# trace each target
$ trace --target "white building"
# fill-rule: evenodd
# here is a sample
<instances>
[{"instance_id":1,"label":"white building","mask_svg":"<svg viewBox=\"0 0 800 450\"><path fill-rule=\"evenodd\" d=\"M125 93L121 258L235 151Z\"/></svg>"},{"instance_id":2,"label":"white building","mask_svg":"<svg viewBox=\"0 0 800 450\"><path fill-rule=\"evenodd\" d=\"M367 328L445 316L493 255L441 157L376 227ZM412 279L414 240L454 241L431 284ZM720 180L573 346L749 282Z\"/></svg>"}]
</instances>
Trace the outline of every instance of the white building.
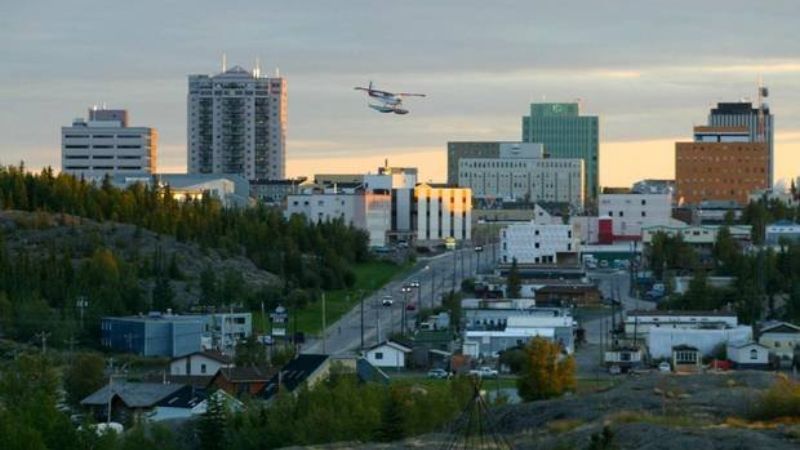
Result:
<instances>
[{"instance_id":1,"label":"white building","mask_svg":"<svg viewBox=\"0 0 800 450\"><path fill-rule=\"evenodd\" d=\"M769 348L769 351L784 361L791 361L794 356L795 348L800 347L800 327L786 322L779 322L767 326L761 329L758 341L761 344Z\"/></svg>"},{"instance_id":2,"label":"white building","mask_svg":"<svg viewBox=\"0 0 800 450\"><path fill-rule=\"evenodd\" d=\"M187 104L188 173L229 173L238 174L249 180L262 179L278 180L285 178L287 107L287 86L285 78L263 76L257 66L251 73L237 66L215 75L189 75L188 80L189 89Z\"/></svg>"},{"instance_id":3,"label":"white building","mask_svg":"<svg viewBox=\"0 0 800 450\"><path fill-rule=\"evenodd\" d=\"M132 176L147 176L156 172L158 132L152 127L129 127L127 111L92 108L89 112L87 121L81 118L73 120L72 126L61 128L61 162L62 172L91 181L98 181L107 176L123 175Z\"/></svg>"},{"instance_id":4,"label":"white building","mask_svg":"<svg viewBox=\"0 0 800 450\"><path fill-rule=\"evenodd\" d=\"M508 200L527 200L533 202L556 202L568 204L581 211L584 203L583 193L584 169L583 159L519 158L502 158L497 159L487 158L463 158L459 160L458 179L459 186L471 188L475 198L486 199L494 198Z\"/></svg>"},{"instance_id":5,"label":"white building","mask_svg":"<svg viewBox=\"0 0 800 450\"><path fill-rule=\"evenodd\" d=\"M783 242L793 242L795 243L800 242L800 224L795 223L787 220L783 220L770 224L765 227L765 243L768 245L779 245Z\"/></svg>"},{"instance_id":6,"label":"white building","mask_svg":"<svg viewBox=\"0 0 800 450\"><path fill-rule=\"evenodd\" d=\"M633 237L640 238L643 227L662 225L671 225L675 219L671 219L672 209L672 197L671 193L649 194L625 193L627 194L599 194L599 215L612 218L612 227L614 237Z\"/></svg>"},{"instance_id":7,"label":"white building","mask_svg":"<svg viewBox=\"0 0 800 450\"><path fill-rule=\"evenodd\" d=\"M728 344L726 350L726 355L728 360L732 361L737 369L756 368L766 368L769 364L769 348L758 343L752 342L735 344Z\"/></svg>"},{"instance_id":8,"label":"white building","mask_svg":"<svg viewBox=\"0 0 800 450\"><path fill-rule=\"evenodd\" d=\"M163 189L169 188L169 192L174 199L179 201L194 200L200 200L207 196L218 199L223 207L245 207L250 204L249 187L248 181L237 175L229 174L225 175L207 174L169 174L161 173L148 176L117 175L112 178L112 184L123 189L137 183L152 186L156 186Z\"/></svg>"},{"instance_id":9,"label":"white building","mask_svg":"<svg viewBox=\"0 0 800 450\"><path fill-rule=\"evenodd\" d=\"M662 225L643 227L642 232L642 241L646 244L650 244L654 236L659 233L664 233L670 236L681 235L684 241L693 245L713 245L716 240L717 234L721 227L716 225L698 225L696 226L684 224L676 226L666 226ZM729 230L733 239L739 241L750 241L752 227L749 225L734 225L727 227Z\"/></svg>"},{"instance_id":10,"label":"white building","mask_svg":"<svg viewBox=\"0 0 800 450\"><path fill-rule=\"evenodd\" d=\"M206 352L198 352L172 359L170 363L170 375L185 376L213 376L221 368L229 368L234 366L231 358L220 353L204 351Z\"/></svg>"},{"instance_id":11,"label":"white building","mask_svg":"<svg viewBox=\"0 0 800 450\"><path fill-rule=\"evenodd\" d=\"M385 368L404 368L406 363L405 361L406 355L410 353L411 349L401 344L391 341L385 341L364 351L364 356L367 361L374 366Z\"/></svg>"},{"instance_id":12,"label":"white building","mask_svg":"<svg viewBox=\"0 0 800 450\"><path fill-rule=\"evenodd\" d=\"M216 313L207 315L207 330L210 334L212 338L212 348L225 354L232 354L235 348L236 343L249 338L252 334L252 313Z\"/></svg>"},{"instance_id":13,"label":"white building","mask_svg":"<svg viewBox=\"0 0 800 450\"><path fill-rule=\"evenodd\" d=\"M417 183L417 169L405 167L391 167L387 164L383 167L379 167L377 175L365 175L364 180L364 187L368 190L385 190L391 193L391 213L390 240L410 242L414 238L415 225L412 221L412 214L414 206L414 190Z\"/></svg>"},{"instance_id":14,"label":"white building","mask_svg":"<svg viewBox=\"0 0 800 450\"><path fill-rule=\"evenodd\" d=\"M501 249L501 262L510 263L515 259L522 264L558 263L558 253L578 253L580 242L571 225L539 224L530 221L529 223L511 224L500 231Z\"/></svg>"},{"instance_id":15,"label":"white building","mask_svg":"<svg viewBox=\"0 0 800 450\"><path fill-rule=\"evenodd\" d=\"M418 242L426 244L439 243L450 236L458 241L470 240L472 231L472 191L468 188L454 187L449 185L428 183L420 183L414 189L415 219L412 212L412 223L416 222L416 238Z\"/></svg>"},{"instance_id":16,"label":"white building","mask_svg":"<svg viewBox=\"0 0 800 450\"><path fill-rule=\"evenodd\" d=\"M748 326L737 326L733 328L690 329L686 328L651 328L647 337L647 343L650 356L655 359L666 358L671 356L673 348L684 345L693 347L699 350L700 354L704 356L712 356L719 350L726 347L730 344L742 344L752 341L752 328Z\"/></svg>"},{"instance_id":17,"label":"white building","mask_svg":"<svg viewBox=\"0 0 800 450\"><path fill-rule=\"evenodd\" d=\"M626 313L624 323L626 335L646 335L654 329L667 329L732 328L738 326L738 318L736 313L697 311L650 311L635 310Z\"/></svg>"}]
</instances>

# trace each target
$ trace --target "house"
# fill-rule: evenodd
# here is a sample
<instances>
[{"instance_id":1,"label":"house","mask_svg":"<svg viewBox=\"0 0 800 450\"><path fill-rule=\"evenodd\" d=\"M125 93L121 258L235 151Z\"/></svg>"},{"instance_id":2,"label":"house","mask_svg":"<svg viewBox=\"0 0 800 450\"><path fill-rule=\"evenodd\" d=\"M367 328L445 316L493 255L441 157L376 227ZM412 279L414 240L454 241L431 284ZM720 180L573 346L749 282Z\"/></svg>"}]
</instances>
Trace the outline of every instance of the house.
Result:
<instances>
[{"instance_id":1,"label":"house","mask_svg":"<svg viewBox=\"0 0 800 450\"><path fill-rule=\"evenodd\" d=\"M183 419L187 419L199 413L195 412L202 405L206 405L207 394L206 390L197 389L190 385L184 385L184 386L156 403L153 409L147 416L148 420L155 422L167 420Z\"/></svg>"},{"instance_id":2,"label":"house","mask_svg":"<svg viewBox=\"0 0 800 450\"><path fill-rule=\"evenodd\" d=\"M758 343L768 348L770 352L775 355L783 362L793 361L794 351L800 344L800 326L785 322L778 322L763 327L760 331Z\"/></svg>"},{"instance_id":3,"label":"house","mask_svg":"<svg viewBox=\"0 0 800 450\"><path fill-rule=\"evenodd\" d=\"M258 394L263 400L271 400L279 391L284 390L291 393L304 384L310 387L328 376L330 372L331 359L328 355L320 354L300 354L293 359L273 375Z\"/></svg>"},{"instance_id":4,"label":"house","mask_svg":"<svg viewBox=\"0 0 800 450\"><path fill-rule=\"evenodd\" d=\"M98 421L105 421L108 417L108 409L111 404L111 420L122 423L133 423L150 414L161 401L175 395L179 391L188 387L178 384L148 383L129 382L122 380L113 380L110 384L104 386L82 400L81 405L88 408Z\"/></svg>"},{"instance_id":5,"label":"house","mask_svg":"<svg viewBox=\"0 0 800 450\"><path fill-rule=\"evenodd\" d=\"M640 348L632 347L618 347L604 352L604 362L607 367L616 366L620 368L623 373L639 366L642 364L642 351Z\"/></svg>"},{"instance_id":6,"label":"house","mask_svg":"<svg viewBox=\"0 0 800 450\"><path fill-rule=\"evenodd\" d=\"M702 362L702 356L699 350L695 347L687 345L679 345L672 348L672 353L671 358L673 371L677 373L695 373L700 371Z\"/></svg>"},{"instance_id":7,"label":"house","mask_svg":"<svg viewBox=\"0 0 800 450\"><path fill-rule=\"evenodd\" d=\"M735 368L740 369L765 369L769 368L769 348L756 342L748 342L741 344L729 344L727 347L727 358L733 362Z\"/></svg>"},{"instance_id":8,"label":"house","mask_svg":"<svg viewBox=\"0 0 800 450\"><path fill-rule=\"evenodd\" d=\"M218 372L220 368L230 368L234 366L232 359L218 352L208 351L202 351L171 359L170 364L170 375L175 376L212 376Z\"/></svg>"},{"instance_id":9,"label":"house","mask_svg":"<svg viewBox=\"0 0 800 450\"><path fill-rule=\"evenodd\" d=\"M221 389L238 398L245 395L253 396L262 390L276 371L267 368L251 367L229 367L227 368L220 368L210 381L209 388L214 388Z\"/></svg>"},{"instance_id":10,"label":"house","mask_svg":"<svg viewBox=\"0 0 800 450\"><path fill-rule=\"evenodd\" d=\"M601 293L598 287L593 283L569 282L571 283L557 283L547 284L535 291L535 297L537 304L542 306L551 305L561 306L562 305L573 305L580 306L599 305L601 302Z\"/></svg>"},{"instance_id":11,"label":"house","mask_svg":"<svg viewBox=\"0 0 800 450\"><path fill-rule=\"evenodd\" d=\"M413 349L400 343L389 340L385 341L365 350L364 355L365 359L374 366L382 368L394 368L398 369L405 368L406 364L406 357Z\"/></svg>"}]
</instances>

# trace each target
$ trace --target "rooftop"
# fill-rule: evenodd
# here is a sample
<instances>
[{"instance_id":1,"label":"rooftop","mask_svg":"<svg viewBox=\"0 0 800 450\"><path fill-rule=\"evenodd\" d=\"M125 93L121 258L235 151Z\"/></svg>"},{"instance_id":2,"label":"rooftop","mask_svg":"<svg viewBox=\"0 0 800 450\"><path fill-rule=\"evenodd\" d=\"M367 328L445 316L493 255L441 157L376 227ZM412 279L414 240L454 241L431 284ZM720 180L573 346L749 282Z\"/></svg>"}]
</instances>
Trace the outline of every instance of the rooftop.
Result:
<instances>
[{"instance_id":1,"label":"rooftop","mask_svg":"<svg viewBox=\"0 0 800 450\"><path fill-rule=\"evenodd\" d=\"M155 406L159 402L187 386L179 384L145 383L131 382L120 380L114 380L111 386L106 385L85 398L81 402L82 405L97 406L107 405L111 397L119 397L128 408L139 408Z\"/></svg>"}]
</instances>

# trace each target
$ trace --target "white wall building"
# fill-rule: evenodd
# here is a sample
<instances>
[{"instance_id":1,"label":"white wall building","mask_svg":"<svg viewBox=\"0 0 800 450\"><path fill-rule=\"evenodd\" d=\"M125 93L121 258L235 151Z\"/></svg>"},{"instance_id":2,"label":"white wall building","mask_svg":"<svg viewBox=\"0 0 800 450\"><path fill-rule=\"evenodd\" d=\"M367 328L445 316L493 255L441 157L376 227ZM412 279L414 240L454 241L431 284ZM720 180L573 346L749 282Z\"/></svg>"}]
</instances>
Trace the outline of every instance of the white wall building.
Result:
<instances>
[{"instance_id":1,"label":"white wall building","mask_svg":"<svg viewBox=\"0 0 800 450\"><path fill-rule=\"evenodd\" d=\"M624 323L626 334L631 335L645 335L654 329L687 329L710 328L730 328L738 326L738 318L736 313L732 313L680 311L637 311L627 312Z\"/></svg>"},{"instance_id":2,"label":"white wall building","mask_svg":"<svg viewBox=\"0 0 800 450\"><path fill-rule=\"evenodd\" d=\"M278 180L285 178L287 109L287 84L285 78L263 76L258 67L251 72L237 66L216 75L189 75L188 80L189 88L187 104L188 173L229 173L238 174L249 180L262 179Z\"/></svg>"},{"instance_id":3,"label":"white wall building","mask_svg":"<svg viewBox=\"0 0 800 450\"><path fill-rule=\"evenodd\" d=\"M232 360L228 357L219 353L209 352L198 352L172 359L170 363L170 375L185 376L214 376L220 368L229 368L234 366Z\"/></svg>"},{"instance_id":4,"label":"white wall building","mask_svg":"<svg viewBox=\"0 0 800 450\"><path fill-rule=\"evenodd\" d=\"M643 227L659 225L671 225L673 220L671 216L672 212L672 195L668 193L658 194L645 194L628 193L624 194L599 194L599 215L612 218L612 227L614 236L640 237Z\"/></svg>"},{"instance_id":5,"label":"white wall building","mask_svg":"<svg viewBox=\"0 0 800 450\"><path fill-rule=\"evenodd\" d=\"M419 243L439 243L449 236L459 241L470 240L472 231L472 193L470 189L430 183L420 183L414 189L415 216L411 219L416 222L416 238Z\"/></svg>"},{"instance_id":6,"label":"white wall building","mask_svg":"<svg viewBox=\"0 0 800 450\"><path fill-rule=\"evenodd\" d=\"M673 348L682 345L686 345L697 348L702 356L711 356L722 347L726 347L730 344L742 344L752 341L752 328L748 326L738 326L733 328L705 329L661 328L651 328L647 337L648 350L652 359L667 358L671 356Z\"/></svg>"},{"instance_id":7,"label":"white wall building","mask_svg":"<svg viewBox=\"0 0 800 450\"><path fill-rule=\"evenodd\" d=\"M747 368L764 368L768 366L769 362L769 348L758 343L752 342L746 342L748 343L728 344L726 350L727 359L733 362L736 368L742 369Z\"/></svg>"},{"instance_id":8,"label":"white wall building","mask_svg":"<svg viewBox=\"0 0 800 450\"><path fill-rule=\"evenodd\" d=\"M648 244L652 242L653 236L660 232L672 236L681 235L684 241L690 244L697 245L713 245L716 240L717 234L721 227L716 225L691 225L684 224L676 226L666 226L662 225L643 227L642 232L642 239L643 243ZM753 228L749 225L734 225L728 227L733 239L740 241L749 241L751 238L751 230Z\"/></svg>"},{"instance_id":9,"label":"white wall building","mask_svg":"<svg viewBox=\"0 0 800 450\"><path fill-rule=\"evenodd\" d=\"M800 347L800 327L786 322L779 322L762 328L758 340L759 343L769 348L769 351L777 356L782 360L786 360L790 361L793 360L795 348Z\"/></svg>"},{"instance_id":10,"label":"white wall building","mask_svg":"<svg viewBox=\"0 0 800 450\"><path fill-rule=\"evenodd\" d=\"M581 211L584 203L582 185L585 178L583 160L579 159L505 158L496 159L484 158L463 158L459 160L458 179L459 186L471 188L475 198L497 198L507 200L527 200L533 202L559 202L569 204Z\"/></svg>"},{"instance_id":11,"label":"white wall building","mask_svg":"<svg viewBox=\"0 0 800 450\"><path fill-rule=\"evenodd\" d=\"M62 172L91 181L99 181L107 175L147 176L156 172L158 132L152 127L128 127L127 110L111 110L94 108L89 110L88 121L81 118L73 120L72 126L61 128L61 162Z\"/></svg>"},{"instance_id":12,"label":"white wall building","mask_svg":"<svg viewBox=\"0 0 800 450\"><path fill-rule=\"evenodd\" d=\"M800 224L799 224L786 220L770 224L765 227L765 243L768 245L779 245L783 242L800 242Z\"/></svg>"},{"instance_id":13,"label":"white wall building","mask_svg":"<svg viewBox=\"0 0 800 450\"><path fill-rule=\"evenodd\" d=\"M225 354L232 354L234 350L236 343L246 339L252 335L252 313L216 313L207 315L207 329L210 333L212 338L212 348Z\"/></svg>"},{"instance_id":14,"label":"white wall building","mask_svg":"<svg viewBox=\"0 0 800 450\"><path fill-rule=\"evenodd\" d=\"M398 343L391 341L386 341L364 351L365 359L374 366L385 368L404 368L406 363L405 361L406 355L410 353L411 349Z\"/></svg>"},{"instance_id":15,"label":"white wall building","mask_svg":"<svg viewBox=\"0 0 800 450\"><path fill-rule=\"evenodd\" d=\"M558 263L558 253L578 253L580 242L571 225L538 224L534 222L509 225L500 231L501 249L501 262L510 263L515 259L520 263L530 264L547 263Z\"/></svg>"}]
</instances>

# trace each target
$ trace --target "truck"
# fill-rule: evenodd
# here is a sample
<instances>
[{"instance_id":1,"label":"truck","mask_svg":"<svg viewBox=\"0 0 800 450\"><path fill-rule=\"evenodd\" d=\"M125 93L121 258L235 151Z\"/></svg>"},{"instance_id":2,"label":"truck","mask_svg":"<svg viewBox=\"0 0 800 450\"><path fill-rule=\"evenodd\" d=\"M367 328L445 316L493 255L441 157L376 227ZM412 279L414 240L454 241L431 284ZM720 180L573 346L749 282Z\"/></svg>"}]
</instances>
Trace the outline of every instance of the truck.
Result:
<instances>
[{"instance_id":1,"label":"truck","mask_svg":"<svg viewBox=\"0 0 800 450\"><path fill-rule=\"evenodd\" d=\"M498 377L499 372L498 371L487 366L484 366L477 369L473 369L469 371L469 375L476 376L480 378L494 378Z\"/></svg>"}]
</instances>

